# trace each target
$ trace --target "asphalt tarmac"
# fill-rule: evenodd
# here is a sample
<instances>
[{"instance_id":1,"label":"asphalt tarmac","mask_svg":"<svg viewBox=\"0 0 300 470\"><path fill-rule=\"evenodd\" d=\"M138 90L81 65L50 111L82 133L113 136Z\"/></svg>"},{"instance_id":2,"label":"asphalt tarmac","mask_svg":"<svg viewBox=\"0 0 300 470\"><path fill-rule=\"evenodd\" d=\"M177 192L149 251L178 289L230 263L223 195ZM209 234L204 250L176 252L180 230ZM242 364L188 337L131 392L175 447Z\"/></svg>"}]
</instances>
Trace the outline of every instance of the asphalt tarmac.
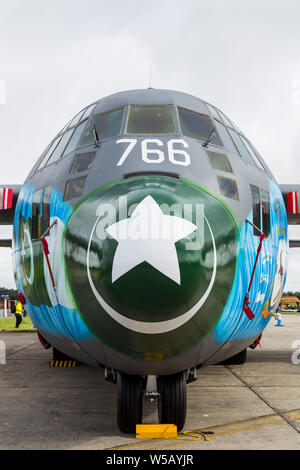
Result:
<instances>
[{"instance_id":1,"label":"asphalt tarmac","mask_svg":"<svg viewBox=\"0 0 300 470\"><path fill-rule=\"evenodd\" d=\"M248 350L247 363L239 366L213 366L199 370L197 382L188 385L188 407L185 431L193 431L192 435L186 436L180 435L178 440L139 440L131 435L121 435L116 424L117 387L104 381L103 370L84 366L73 368L49 368L49 362L52 358L50 350L42 350L35 333L0 333L0 340L6 344L6 364L0 364L0 449L120 449L130 451L148 449L200 450L223 449L300 449L300 365L292 362L300 362L300 315L282 315L284 327L276 327L276 321L272 319L263 336L260 349ZM158 423L156 405L144 402L144 423ZM201 434L194 433L199 430L214 433L207 434L210 440L206 442ZM298 340L298 345L292 343Z\"/></svg>"}]
</instances>

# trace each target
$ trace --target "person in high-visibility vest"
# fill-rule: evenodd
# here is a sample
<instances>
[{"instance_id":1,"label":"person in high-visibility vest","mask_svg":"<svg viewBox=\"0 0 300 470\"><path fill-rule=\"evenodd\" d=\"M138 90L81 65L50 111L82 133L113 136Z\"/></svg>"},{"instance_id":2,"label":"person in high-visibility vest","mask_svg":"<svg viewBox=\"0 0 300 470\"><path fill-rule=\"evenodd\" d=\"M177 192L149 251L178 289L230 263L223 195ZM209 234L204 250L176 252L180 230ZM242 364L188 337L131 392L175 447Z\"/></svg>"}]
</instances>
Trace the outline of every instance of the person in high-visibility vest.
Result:
<instances>
[{"instance_id":1,"label":"person in high-visibility vest","mask_svg":"<svg viewBox=\"0 0 300 470\"><path fill-rule=\"evenodd\" d=\"M16 312L15 310L16 324L15 328L19 328L19 327L22 322L22 316L23 306L21 302L19 301L17 301L15 306Z\"/></svg>"}]
</instances>

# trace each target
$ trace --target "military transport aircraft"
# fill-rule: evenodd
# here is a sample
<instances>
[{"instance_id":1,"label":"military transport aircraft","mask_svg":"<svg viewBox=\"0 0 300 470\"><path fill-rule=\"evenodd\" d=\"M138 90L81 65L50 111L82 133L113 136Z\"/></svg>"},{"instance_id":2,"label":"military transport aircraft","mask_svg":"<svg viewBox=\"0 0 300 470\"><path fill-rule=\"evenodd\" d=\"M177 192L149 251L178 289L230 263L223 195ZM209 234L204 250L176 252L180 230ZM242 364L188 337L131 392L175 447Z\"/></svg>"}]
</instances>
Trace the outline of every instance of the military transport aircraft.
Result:
<instances>
[{"instance_id":1,"label":"military transport aircraft","mask_svg":"<svg viewBox=\"0 0 300 470\"><path fill-rule=\"evenodd\" d=\"M36 327L44 347L52 346L54 361L70 358L105 369L105 378L118 386L118 426L122 432L131 433L142 420L143 396L157 402L159 422L176 424L179 430L183 428L186 414L186 384L197 379L197 369L209 364L245 362L247 348L256 346L263 331L280 301L286 277L288 243L287 224L300 222L299 186L278 186L267 165L250 141L221 110L202 100L185 93L166 90L146 89L117 93L102 99L80 111L51 142L36 163L22 186L0 186L0 224L13 224L12 251L17 288ZM11 246L11 240L1 240L1 246Z\"/></svg>"}]
</instances>

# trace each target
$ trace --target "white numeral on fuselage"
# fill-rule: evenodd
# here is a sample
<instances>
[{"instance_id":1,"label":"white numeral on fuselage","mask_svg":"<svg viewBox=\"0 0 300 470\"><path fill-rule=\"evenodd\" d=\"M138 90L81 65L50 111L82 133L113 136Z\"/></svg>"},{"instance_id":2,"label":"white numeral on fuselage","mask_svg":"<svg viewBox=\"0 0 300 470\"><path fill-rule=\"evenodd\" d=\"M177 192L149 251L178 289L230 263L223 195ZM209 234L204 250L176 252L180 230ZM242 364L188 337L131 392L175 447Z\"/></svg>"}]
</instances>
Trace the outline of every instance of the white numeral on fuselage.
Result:
<instances>
[{"instance_id":1,"label":"white numeral on fuselage","mask_svg":"<svg viewBox=\"0 0 300 470\"><path fill-rule=\"evenodd\" d=\"M150 148L149 149L148 144L155 144L158 146L163 146L163 143L158 139L146 139L141 142L142 154L142 160L146 163L152 164L155 163L162 163L165 159L164 153L162 150Z\"/></svg>"},{"instance_id":2,"label":"white numeral on fuselage","mask_svg":"<svg viewBox=\"0 0 300 470\"><path fill-rule=\"evenodd\" d=\"M137 141L136 139L121 139L116 142L117 144L122 143L129 143L129 144L122 156L117 165L117 166L121 166L124 162L134 147L136 145Z\"/></svg>"},{"instance_id":3,"label":"white numeral on fuselage","mask_svg":"<svg viewBox=\"0 0 300 470\"><path fill-rule=\"evenodd\" d=\"M163 150L157 147L163 147L163 142L158 139L143 139L141 143L142 160L146 163L151 164L157 164L161 163L165 161L165 154ZM176 144L181 144L185 148L189 148L188 144L182 139L172 139L167 142L168 156L169 161L174 165L189 166L191 162L190 156L185 150L176 148L173 146ZM125 161L137 143L137 139L121 139L115 142L118 144L121 143L129 143L116 166L121 166ZM156 148L154 147L156 144Z\"/></svg>"}]
</instances>

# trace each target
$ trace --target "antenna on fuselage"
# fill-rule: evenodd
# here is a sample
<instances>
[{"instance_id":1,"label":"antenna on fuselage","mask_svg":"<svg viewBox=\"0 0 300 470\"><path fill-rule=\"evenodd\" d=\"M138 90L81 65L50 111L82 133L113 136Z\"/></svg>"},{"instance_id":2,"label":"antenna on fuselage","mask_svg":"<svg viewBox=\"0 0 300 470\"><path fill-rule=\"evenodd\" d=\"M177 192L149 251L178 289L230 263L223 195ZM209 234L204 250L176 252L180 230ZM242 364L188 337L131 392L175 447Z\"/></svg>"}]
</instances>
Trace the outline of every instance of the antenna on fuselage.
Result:
<instances>
[{"instance_id":1,"label":"antenna on fuselage","mask_svg":"<svg viewBox=\"0 0 300 470\"><path fill-rule=\"evenodd\" d=\"M148 89L152 89L152 66L150 62L149 67L149 85Z\"/></svg>"}]
</instances>

